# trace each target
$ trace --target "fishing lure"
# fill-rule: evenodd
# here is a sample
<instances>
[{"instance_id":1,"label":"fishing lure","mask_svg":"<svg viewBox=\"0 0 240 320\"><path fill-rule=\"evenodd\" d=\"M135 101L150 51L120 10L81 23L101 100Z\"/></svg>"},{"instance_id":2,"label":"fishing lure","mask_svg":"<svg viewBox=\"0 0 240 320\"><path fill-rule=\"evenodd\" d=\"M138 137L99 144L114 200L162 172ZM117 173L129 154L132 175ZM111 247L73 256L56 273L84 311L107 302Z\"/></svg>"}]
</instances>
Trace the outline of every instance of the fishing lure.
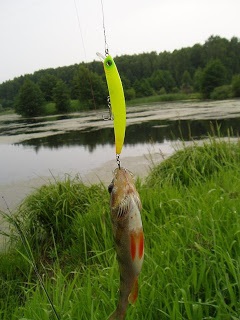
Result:
<instances>
[{"instance_id":1,"label":"fishing lure","mask_svg":"<svg viewBox=\"0 0 240 320\"><path fill-rule=\"evenodd\" d=\"M109 54L104 58L101 54L97 53L97 55L103 59L104 69L106 77L107 83L110 99L110 105L112 117L113 117L114 127L115 143L117 159L119 159L119 156L121 153L124 142L126 126L126 109L125 98L122 84L120 76L116 65L113 59Z\"/></svg>"}]
</instances>

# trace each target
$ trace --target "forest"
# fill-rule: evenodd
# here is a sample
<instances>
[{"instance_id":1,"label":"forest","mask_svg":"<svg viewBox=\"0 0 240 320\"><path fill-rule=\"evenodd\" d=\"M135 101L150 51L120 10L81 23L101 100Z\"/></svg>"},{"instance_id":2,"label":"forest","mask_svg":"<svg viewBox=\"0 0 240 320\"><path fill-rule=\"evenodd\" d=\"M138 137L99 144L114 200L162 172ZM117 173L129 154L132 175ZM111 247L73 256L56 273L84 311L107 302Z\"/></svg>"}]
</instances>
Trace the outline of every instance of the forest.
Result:
<instances>
[{"instance_id":1,"label":"forest","mask_svg":"<svg viewBox=\"0 0 240 320\"><path fill-rule=\"evenodd\" d=\"M217 36L210 36L203 45L198 44L170 52L165 51L159 53L155 52L118 56L114 59L118 68L123 84L125 95L127 101L138 98L183 93L189 95L197 92L202 99L225 99L240 96L240 39L233 36L230 40ZM79 110L88 109L98 109L106 106L107 88L102 62L96 60L88 63L82 63L62 67L40 70L33 73L20 76L0 84L0 111L13 107L17 113L27 116L35 116L43 113L43 106L50 102L54 103L58 112L68 112L72 100L79 101Z\"/></svg>"}]
</instances>

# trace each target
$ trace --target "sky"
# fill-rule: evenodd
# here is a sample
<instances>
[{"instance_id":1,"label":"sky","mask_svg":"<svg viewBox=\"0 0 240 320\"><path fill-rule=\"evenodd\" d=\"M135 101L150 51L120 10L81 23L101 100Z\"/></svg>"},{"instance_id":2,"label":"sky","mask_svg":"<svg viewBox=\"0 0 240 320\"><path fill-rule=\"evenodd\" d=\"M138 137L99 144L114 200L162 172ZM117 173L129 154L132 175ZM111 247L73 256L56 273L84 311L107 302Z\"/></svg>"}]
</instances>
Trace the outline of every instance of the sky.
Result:
<instances>
[{"instance_id":1,"label":"sky","mask_svg":"<svg viewBox=\"0 0 240 320\"><path fill-rule=\"evenodd\" d=\"M0 83L18 76L34 72L41 69L52 68L71 65L77 63L98 60L97 52L104 54L105 46L101 0L0 0ZM230 39L234 36L240 38L239 16L240 8L240 0L107 0L102 0L103 5L105 29L109 52L112 56L155 51L159 53L166 50L171 52L176 49L191 46L197 43L203 44L211 35L217 35Z\"/></svg>"}]
</instances>

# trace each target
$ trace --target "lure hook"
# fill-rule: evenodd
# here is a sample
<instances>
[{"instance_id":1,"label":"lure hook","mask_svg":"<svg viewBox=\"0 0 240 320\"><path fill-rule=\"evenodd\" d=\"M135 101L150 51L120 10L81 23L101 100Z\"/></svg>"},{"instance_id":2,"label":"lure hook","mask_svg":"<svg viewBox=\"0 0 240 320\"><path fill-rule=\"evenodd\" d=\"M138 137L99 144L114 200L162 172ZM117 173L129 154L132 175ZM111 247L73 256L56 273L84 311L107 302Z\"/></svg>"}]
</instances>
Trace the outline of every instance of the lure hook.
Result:
<instances>
[{"instance_id":1,"label":"lure hook","mask_svg":"<svg viewBox=\"0 0 240 320\"><path fill-rule=\"evenodd\" d=\"M109 113L107 117L106 118L103 114L103 120L107 121L108 120L113 120L113 115L111 109L111 105L110 96L108 96L107 99L107 104L109 109Z\"/></svg>"}]
</instances>

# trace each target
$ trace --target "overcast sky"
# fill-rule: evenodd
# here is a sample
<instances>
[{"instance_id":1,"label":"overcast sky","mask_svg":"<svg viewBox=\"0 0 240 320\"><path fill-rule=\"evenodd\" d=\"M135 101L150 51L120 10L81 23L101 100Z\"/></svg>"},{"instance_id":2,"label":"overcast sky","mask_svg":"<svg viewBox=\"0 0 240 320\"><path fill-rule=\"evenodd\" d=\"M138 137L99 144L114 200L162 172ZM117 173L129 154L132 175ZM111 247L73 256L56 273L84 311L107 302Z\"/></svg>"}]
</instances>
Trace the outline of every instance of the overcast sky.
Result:
<instances>
[{"instance_id":1,"label":"overcast sky","mask_svg":"<svg viewBox=\"0 0 240 320\"><path fill-rule=\"evenodd\" d=\"M70 65L84 61L97 60L96 52L104 53L103 20L102 15L101 0L0 0L0 83L9 79L45 68ZM239 21L240 5L240 0L103 0L106 33L109 51L112 56L155 51L160 52L165 50L171 51L199 43L203 44L211 35L218 35L229 39L234 36L240 37L240 25Z\"/></svg>"}]
</instances>

